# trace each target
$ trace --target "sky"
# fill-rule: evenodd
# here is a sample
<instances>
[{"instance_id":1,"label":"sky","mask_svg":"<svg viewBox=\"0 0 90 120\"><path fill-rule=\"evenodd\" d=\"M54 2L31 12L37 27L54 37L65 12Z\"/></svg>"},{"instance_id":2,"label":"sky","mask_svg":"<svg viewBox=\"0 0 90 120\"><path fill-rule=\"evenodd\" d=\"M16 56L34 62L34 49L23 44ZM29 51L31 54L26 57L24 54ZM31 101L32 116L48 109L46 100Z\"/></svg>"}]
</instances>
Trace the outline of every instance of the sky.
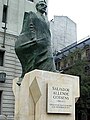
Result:
<instances>
[{"instance_id":1,"label":"sky","mask_svg":"<svg viewBox=\"0 0 90 120\"><path fill-rule=\"evenodd\" d=\"M54 18L54 15L60 16L64 15L62 16L66 16L68 17L76 23L77 27L77 41L82 39L90 35L90 12L89 14L90 10L90 0L48 0L48 17L49 21Z\"/></svg>"}]
</instances>

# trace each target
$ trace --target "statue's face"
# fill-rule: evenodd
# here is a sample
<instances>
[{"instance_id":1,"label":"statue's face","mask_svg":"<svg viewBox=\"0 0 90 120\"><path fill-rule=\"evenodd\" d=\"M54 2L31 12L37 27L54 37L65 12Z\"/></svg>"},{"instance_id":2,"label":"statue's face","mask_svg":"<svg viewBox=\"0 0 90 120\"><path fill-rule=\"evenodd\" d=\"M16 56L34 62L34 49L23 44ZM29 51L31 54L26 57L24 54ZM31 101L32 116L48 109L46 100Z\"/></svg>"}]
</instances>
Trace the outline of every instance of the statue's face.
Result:
<instances>
[{"instance_id":1,"label":"statue's face","mask_svg":"<svg viewBox=\"0 0 90 120\"><path fill-rule=\"evenodd\" d=\"M37 8L39 8L37 10L42 13L42 14L46 12L46 10L47 6L45 2L40 2L42 3L39 3Z\"/></svg>"}]
</instances>

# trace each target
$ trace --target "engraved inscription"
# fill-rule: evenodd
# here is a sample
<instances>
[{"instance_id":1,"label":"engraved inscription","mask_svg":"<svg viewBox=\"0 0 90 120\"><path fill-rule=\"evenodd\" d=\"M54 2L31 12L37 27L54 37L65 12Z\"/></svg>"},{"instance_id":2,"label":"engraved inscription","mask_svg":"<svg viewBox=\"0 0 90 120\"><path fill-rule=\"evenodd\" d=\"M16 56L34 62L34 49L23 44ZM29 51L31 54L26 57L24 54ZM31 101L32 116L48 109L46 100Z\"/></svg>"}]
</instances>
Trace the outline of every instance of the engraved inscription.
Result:
<instances>
[{"instance_id":1,"label":"engraved inscription","mask_svg":"<svg viewBox=\"0 0 90 120\"><path fill-rule=\"evenodd\" d=\"M47 106L47 113L71 113L72 109L72 86L71 85L67 85L65 84L59 85L58 83L56 84L50 84L49 82L48 87L48 91L47 95L48 93Z\"/></svg>"}]
</instances>

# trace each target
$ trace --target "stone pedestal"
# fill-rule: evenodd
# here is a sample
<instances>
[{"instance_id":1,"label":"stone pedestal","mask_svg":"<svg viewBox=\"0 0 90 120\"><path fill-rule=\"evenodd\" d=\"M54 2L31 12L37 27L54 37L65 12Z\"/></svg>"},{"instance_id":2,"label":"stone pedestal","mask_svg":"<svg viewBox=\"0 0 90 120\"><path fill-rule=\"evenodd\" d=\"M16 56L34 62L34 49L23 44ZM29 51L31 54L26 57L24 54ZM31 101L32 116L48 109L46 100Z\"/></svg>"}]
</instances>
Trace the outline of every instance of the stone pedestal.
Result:
<instances>
[{"instance_id":1,"label":"stone pedestal","mask_svg":"<svg viewBox=\"0 0 90 120\"><path fill-rule=\"evenodd\" d=\"M13 120L75 120L75 103L78 99L80 95L79 86L79 78L76 76L74 76L63 74L51 72L39 70L35 70L26 74L20 86L19 86L15 83L17 82L19 78L14 79L13 82L13 90L15 97L15 119Z\"/></svg>"}]
</instances>

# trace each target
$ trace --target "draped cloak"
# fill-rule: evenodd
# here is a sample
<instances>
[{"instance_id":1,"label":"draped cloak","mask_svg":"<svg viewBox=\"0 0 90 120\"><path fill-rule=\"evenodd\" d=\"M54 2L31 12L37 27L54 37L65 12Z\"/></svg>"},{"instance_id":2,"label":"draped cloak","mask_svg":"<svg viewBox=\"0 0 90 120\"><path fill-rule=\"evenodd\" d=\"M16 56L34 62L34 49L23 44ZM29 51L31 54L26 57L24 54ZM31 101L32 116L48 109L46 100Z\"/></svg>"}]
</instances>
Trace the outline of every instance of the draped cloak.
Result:
<instances>
[{"instance_id":1,"label":"draped cloak","mask_svg":"<svg viewBox=\"0 0 90 120\"><path fill-rule=\"evenodd\" d=\"M49 71L55 71L55 65L53 59L51 47L51 36L50 32L49 27L46 21L35 13L33 12L29 12L26 16L23 22L22 32L20 34L17 41L16 40L15 47L15 51L19 59L22 66L22 73L21 78L23 78L25 74L26 73L31 71L35 69L37 69Z\"/></svg>"}]
</instances>

